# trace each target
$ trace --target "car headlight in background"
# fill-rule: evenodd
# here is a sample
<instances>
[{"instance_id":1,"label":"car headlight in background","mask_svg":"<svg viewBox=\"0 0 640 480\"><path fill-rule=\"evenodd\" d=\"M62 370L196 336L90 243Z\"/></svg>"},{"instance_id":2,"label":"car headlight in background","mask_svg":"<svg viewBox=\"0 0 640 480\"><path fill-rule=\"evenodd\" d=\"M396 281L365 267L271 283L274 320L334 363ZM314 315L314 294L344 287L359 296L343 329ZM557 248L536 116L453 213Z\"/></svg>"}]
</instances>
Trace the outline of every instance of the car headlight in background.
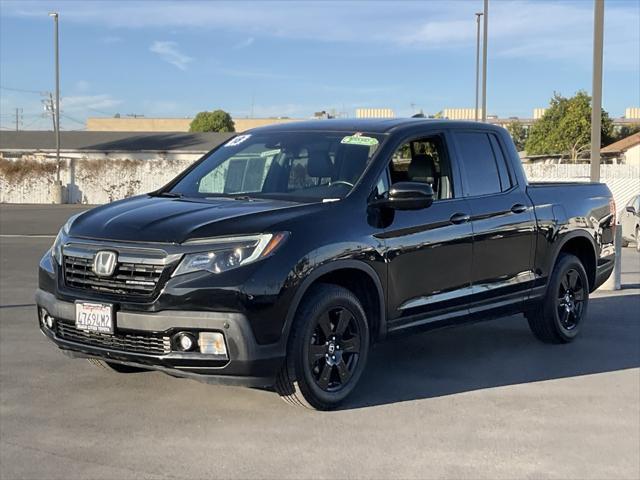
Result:
<instances>
[{"instance_id":1,"label":"car headlight in background","mask_svg":"<svg viewBox=\"0 0 640 480\"><path fill-rule=\"evenodd\" d=\"M207 271L218 274L255 262L270 255L285 242L288 237L288 232L278 232L278 233L236 237L198 240L185 243L189 245L200 243L212 246L207 251L185 255L173 276L199 271Z\"/></svg>"}]
</instances>

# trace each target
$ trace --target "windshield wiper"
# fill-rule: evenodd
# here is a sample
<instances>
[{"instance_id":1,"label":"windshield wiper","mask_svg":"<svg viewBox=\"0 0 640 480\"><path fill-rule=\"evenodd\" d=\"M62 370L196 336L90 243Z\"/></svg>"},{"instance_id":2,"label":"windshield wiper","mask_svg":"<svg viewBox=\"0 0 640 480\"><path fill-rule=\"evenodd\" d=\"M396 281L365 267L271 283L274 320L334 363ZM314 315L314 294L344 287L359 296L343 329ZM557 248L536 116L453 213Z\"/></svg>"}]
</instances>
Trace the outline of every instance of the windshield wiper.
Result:
<instances>
[{"instance_id":1,"label":"windshield wiper","mask_svg":"<svg viewBox=\"0 0 640 480\"><path fill-rule=\"evenodd\" d=\"M209 199L218 199L223 198L232 200L249 201L257 201L256 197L252 197L245 195L237 195L221 194L219 195L208 195L204 198Z\"/></svg>"},{"instance_id":2,"label":"windshield wiper","mask_svg":"<svg viewBox=\"0 0 640 480\"><path fill-rule=\"evenodd\" d=\"M158 197L176 198L180 198L184 197L184 194L175 192L171 192L167 191L168 192L161 192L152 194L151 196Z\"/></svg>"}]
</instances>

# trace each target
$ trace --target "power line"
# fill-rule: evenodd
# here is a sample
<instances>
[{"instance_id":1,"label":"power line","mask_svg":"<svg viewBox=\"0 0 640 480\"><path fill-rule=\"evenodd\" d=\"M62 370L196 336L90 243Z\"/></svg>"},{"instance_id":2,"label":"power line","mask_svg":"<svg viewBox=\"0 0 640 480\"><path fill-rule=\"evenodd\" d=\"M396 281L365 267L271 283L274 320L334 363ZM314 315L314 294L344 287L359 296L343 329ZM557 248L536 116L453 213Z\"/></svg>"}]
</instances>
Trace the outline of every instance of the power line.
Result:
<instances>
[{"instance_id":1,"label":"power line","mask_svg":"<svg viewBox=\"0 0 640 480\"><path fill-rule=\"evenodd\" d=\"M85 122L81 121L69 116L69 115L64 114L60 113L61 116L67 119L83 125L85 124Z\"/></svg>"},{"instance_id":2,"label":"power line","mask_svg":"<svg viewBox=\"0 0 640 480\"><path fill-rule=\"evenodd\" d=\"M45 95L48 93L45 91L39 91L24 89L10 87L0 86L0 89L4 90L20 92L27 93L32 93L40 95Z\"/></svg>"}]
</instances>

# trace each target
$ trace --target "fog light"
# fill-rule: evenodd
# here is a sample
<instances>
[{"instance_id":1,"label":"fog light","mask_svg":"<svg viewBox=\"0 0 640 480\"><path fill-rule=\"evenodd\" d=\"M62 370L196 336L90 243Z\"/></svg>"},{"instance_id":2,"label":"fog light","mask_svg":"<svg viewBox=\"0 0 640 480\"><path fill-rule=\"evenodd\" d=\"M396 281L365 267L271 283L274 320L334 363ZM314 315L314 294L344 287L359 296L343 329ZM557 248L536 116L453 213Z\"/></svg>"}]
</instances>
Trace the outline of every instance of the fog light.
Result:
<instances>
[{"instance_id":1,"label":"fog light","mask_svg":"<svg viewBox=\"0 0 640 480\"><path fill-rule=\"evenodd\" d=\"M224 341L224 337L222 333L214 332L200 332L198 341L201 353L206 354L210 354L223 356L227 356L226 346Z\"/></svg>"},{"instance_id":2,"label":"fog light","mask_svg":"<svg viewBox=\"0 0 640 480\"><path fill-rule=\"evenodd\" d=\"M174 343L178 350L183 351L189 351L194 349L196 342L194 336L188 333L181 332L177 334L174 338Z\"/></svg>"},{"instance_id":3,"label":"fog light","mask_svg":"<svg viewBox=\"0 0 640 480\"><path fill-rule=\"evenodd\" d=\"M52 329L54 324L54 319L43 307L40 312L40 319L43 326Z\"/></svg>"}]
</instances>

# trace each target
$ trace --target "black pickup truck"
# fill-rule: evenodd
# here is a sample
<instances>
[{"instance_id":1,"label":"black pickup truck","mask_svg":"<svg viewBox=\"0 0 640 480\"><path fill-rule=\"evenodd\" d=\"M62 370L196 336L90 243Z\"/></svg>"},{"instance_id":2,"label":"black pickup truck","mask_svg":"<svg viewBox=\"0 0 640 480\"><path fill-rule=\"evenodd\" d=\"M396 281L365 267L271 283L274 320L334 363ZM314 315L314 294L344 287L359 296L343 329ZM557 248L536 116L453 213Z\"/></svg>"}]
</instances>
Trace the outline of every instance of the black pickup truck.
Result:
<instances>
[{"instance_id":1,"label":"black pickup truck","mask_svg":"<svg viewBox=\"0 0 640 480\"><path fill-rule=\"evenodd\" d=\"M371 345L391 335L523 313L537 339L559 344L573 341L586 317L589 295L607 279L613 269L615 208L608 186L598 183L528 184L512 141L504 129L486 124L413 119L312 121L259 128L238 135L212 151L158 191L97 207L68 220L50 249L40 261L37 303L40 330L69 356L87 358L97 366L123 373L149 369L208 382L274 388L290 403L321 409L334 408L352 392L364 370Z\"/></svg>"}]
</instances>

